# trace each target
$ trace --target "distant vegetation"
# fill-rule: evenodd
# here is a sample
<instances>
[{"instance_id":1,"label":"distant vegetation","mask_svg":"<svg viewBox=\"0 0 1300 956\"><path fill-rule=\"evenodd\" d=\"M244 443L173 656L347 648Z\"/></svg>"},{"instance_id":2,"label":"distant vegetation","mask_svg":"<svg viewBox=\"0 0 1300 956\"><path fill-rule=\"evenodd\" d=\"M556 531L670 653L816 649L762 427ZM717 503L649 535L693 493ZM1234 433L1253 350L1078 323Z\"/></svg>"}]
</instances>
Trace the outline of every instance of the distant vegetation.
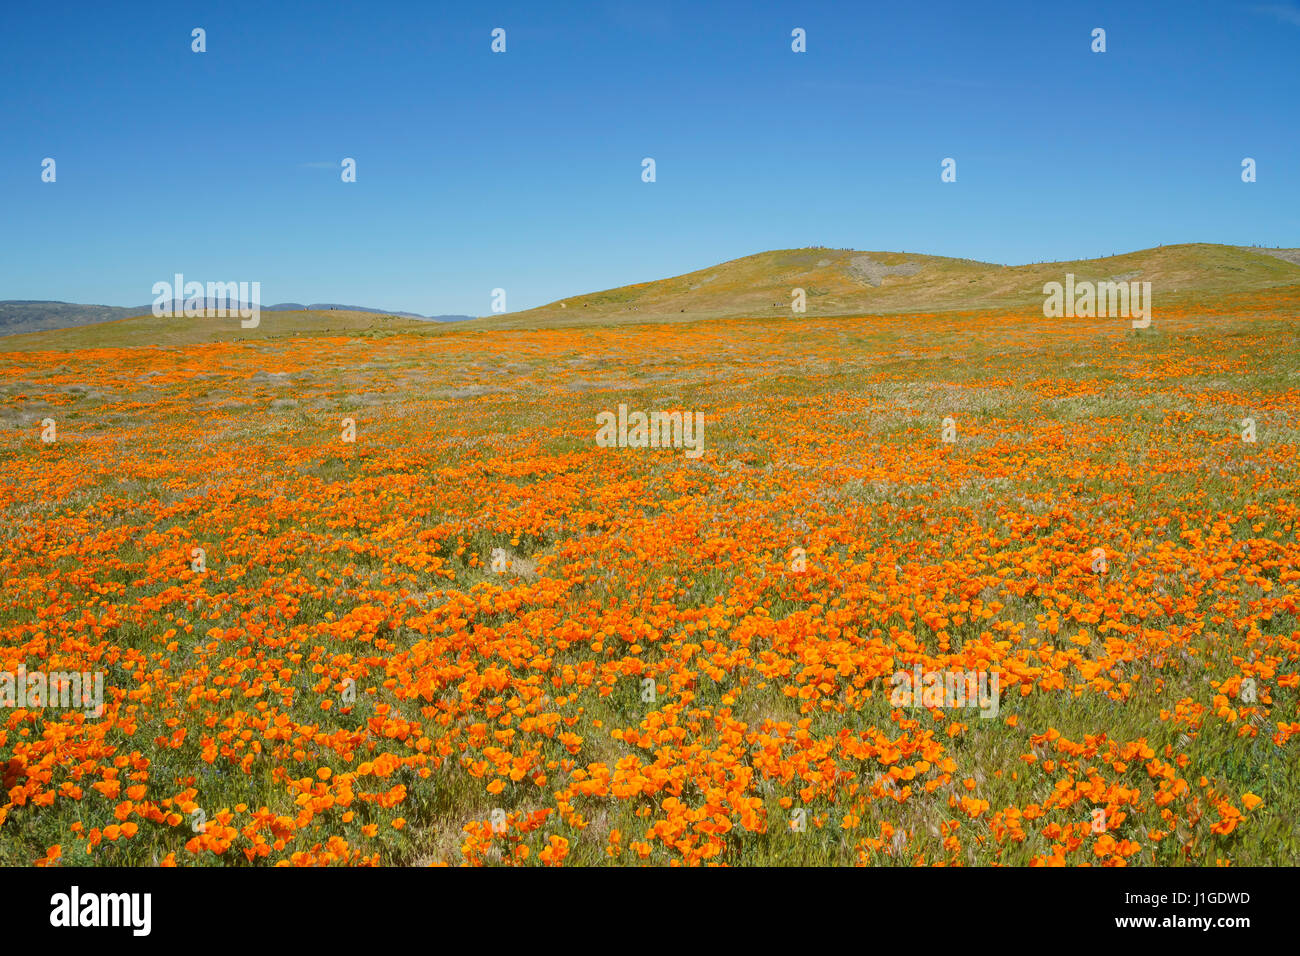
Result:
<instances>
[{"instance_id":1,"label":"distant vegetation","mask_svg":"<svg viewBox=\"0 0 1300 956\"><path fill-rule=\"evenodd\" d=\"M30 300L2 300L0 304L0 336L56 329L63 329L142 316L152 316L152 304L124 307L79 304L56 301ZM394 316L429 321L463 321L474 317L466 315L446 315L424 316L418 314L328 303L318 304L281 303L261 306L262 312L330 312L334 311ZM181 302L176 311L184 309Z\"/></svg>"},{"instance_id":2,"label":"distant vegetation","mask_svg":"<svg viewBox=\"0 0 1300 956\"><path fill-rule=\"evenodd\" d=\"M0 352L33 351L51 349L75 350L112 347L177 347L211 342L273 339L299 336L336 334L351 337L388 334L400 331L441 331L455 326L423 320L362 312L325 311L276 312L263 312L256 328L242 329L239 318L159 317L148 314L112 321L54 330L0 337Z\"/></svg>"}]
</instances>

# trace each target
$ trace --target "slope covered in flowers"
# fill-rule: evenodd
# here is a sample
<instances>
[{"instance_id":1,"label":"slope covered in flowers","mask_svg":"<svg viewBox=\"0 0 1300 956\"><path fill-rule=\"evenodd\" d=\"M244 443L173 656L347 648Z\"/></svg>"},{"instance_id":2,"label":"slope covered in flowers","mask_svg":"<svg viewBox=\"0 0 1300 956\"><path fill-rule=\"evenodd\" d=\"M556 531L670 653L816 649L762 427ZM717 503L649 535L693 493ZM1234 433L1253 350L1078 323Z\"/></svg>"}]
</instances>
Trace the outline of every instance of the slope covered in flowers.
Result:
<instances>
[{"instance_id":1,"label":"slope covered in flowers","mask_svg":"<svg viewBox=\"0 0 1300 956\"><path fill-rule=\"evenodd\" d=\"M1055 320L995 313L400 335L18 354L0 367L0 670L102 672L104 713L43 707L0 708L0 864L606 863L1057 864L1296 863L1300 783L1297 447L1300 441L1299 289L1221 299L1132 330L1124 319ZM703 412L705 451L596 447L595 416L618 407ZM892 706L891 677L914 669L998 674L997 716L972 708ZM41 441L43 419L57 423L57 441Z\"/></svg>"}]
</instances>

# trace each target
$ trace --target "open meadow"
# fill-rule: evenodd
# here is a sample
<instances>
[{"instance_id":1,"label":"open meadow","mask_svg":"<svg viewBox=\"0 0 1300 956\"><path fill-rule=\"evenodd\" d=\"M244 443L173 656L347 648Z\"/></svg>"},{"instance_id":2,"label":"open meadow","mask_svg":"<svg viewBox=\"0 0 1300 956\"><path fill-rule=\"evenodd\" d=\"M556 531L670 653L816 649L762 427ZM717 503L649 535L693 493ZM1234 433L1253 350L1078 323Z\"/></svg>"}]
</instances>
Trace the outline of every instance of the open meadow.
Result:
<instances>
[{"instance_id":1,"label":"open meadow","mask_svg":"<svg viewBox=\"0 0 1300 956\"><path fill-rule=\"evenodd\" d=\"M81 341L5 352L0 368L0 672L102 673L102 711L35 704L0 711L0 865L453 864L1252 865L1300 863L1300 466L1300 285L1207 298L1163 300L1147 329L1118 318L1044 318L1041 308L855 317L808 316L544 328L437 327L379 320L326 332L268 316L258 337L104 347L88 326ZM701 455L682 447L601 447L598 415L631 411L701 413ZM897 675L970 673L980 698L899 700Z\"/></svg>"}]
</instances>

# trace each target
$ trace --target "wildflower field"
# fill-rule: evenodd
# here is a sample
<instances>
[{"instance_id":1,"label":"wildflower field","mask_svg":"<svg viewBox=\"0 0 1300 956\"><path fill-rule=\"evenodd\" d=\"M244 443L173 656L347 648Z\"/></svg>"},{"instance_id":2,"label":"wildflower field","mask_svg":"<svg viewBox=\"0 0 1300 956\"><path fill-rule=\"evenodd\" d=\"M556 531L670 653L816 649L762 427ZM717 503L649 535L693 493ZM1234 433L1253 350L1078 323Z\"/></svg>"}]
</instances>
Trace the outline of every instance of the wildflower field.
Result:
<instances>
[{"instance_id":1,"label":"wildflower field","mask_svg":"<svg viewBox=\"0 0 1300 956\"><path fill-rule=\"evenodd\" d=\"M0 671L102 673L104 710L14 705L0 709L0 865L665 865L1251 865L1300 863L1300 562L1297 448L1300 444L1300 286L1160 308L1148 329L1115 319L1050 319L1025 311L496 330L469 327L274 336L173 346L6 352L0 365ZM596 416L619 407L703 413L703 455L672 448L597 447ZM997 710L896 704L890 681L916 671L996 674Z\"/></svg>"}]
</instances>

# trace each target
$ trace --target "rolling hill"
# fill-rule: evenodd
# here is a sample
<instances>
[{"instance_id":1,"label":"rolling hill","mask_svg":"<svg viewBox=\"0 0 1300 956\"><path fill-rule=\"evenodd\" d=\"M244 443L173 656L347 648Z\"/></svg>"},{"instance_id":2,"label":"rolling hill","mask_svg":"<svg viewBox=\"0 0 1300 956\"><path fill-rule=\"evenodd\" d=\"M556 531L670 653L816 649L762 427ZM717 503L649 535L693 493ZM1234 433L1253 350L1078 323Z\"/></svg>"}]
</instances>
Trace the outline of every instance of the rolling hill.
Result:
<instances>
[{"instance_id":1,"label":"rolling hill","mask_svg":"<svg viewBox=\"0 0 1300 956\"><path fill-rule=\"evenodd\" d=\"M1007 266L967 259L894 252L867 252L819 247L763 252L679 276L580 295L525 311L436 324L425 317L349 307L284 305L263 307L258 329L242 329L238 319L154 318L146 306L130 311L98 306L68 306L67 327L24 334L3 335L4 321L22 306L63 306L67 303L0 303L0 351L125 346L176 346L207 342L319 334L352 336L396 333L442 334L456 329L479 330L791 316L791 290L801 288L806 293L806 317L1042 308L1044 285L1072 273L1078 281L1150 281L1155 305L1224 294L1300 284L1300 249L1270 249L1210 244L1185 244L1158 247L1104 258Z\"/></svg>"},{"instance_id":2,"label":"rolling hill","mask_svg":"<svg viewBox=\"0 0 1300 956\"><path fill-rule=\"evenodd\" d=\"M1151 282L1157 308L1161 297L1237 292L1300 283L1300 250L1277 250L1209 244L1165 246L1097 259L1006 266L973 260L894 252L867 252L817 247L759 253L683 275L576 296L526 311L489 316L467 323L471 327L525 328L546 326L791 315L791 290L801 287L806 293L807 316L877 314L1042 306L1044 284L1073 273L1078 281L1131 279Z\"/></svg>"}]
</instances>

